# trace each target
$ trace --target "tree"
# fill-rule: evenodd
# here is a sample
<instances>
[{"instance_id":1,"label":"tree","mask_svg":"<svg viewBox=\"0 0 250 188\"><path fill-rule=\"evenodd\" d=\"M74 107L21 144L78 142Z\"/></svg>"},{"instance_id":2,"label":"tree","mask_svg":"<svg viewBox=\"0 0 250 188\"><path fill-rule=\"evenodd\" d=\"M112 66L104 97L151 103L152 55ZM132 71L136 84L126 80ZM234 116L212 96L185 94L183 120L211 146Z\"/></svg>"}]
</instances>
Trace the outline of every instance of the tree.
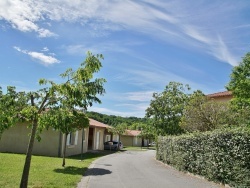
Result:
<instances>
[{"instance_id":1,"label":"tree","mask_svg":"<svg viewBox=\"0 0 250 188\"><path fill-rule=\"evenodd\" d=\"M26 101L24 97L24 93L20 92L19 93L15 91L15 87L9 86L8 85L6 94L3 94L2 88L0 86L0 139L1 141L1 136L4 131L9 128L13 125L18 121L18 117L17 113L22 109L25 104Z\"/></svg>"},{"instance_id":2,"label":"tree","mask_svg":"<svg viewBox=\"0 0 250 188\"><path fill-rule=\"evenodd\" d=\"M176 82L170 82L165 88L165 90L161 93L155 93L153 94L153 98L150 103L150 105L146 110L146 116L147 118L151 118L152 122L155 127L156 131L157 134L164 135L174 135L179 134L183 131L179 125L180 120L183 113L183 110L186 103L189 95L186 93L186 90L190 90L189 86L187 85L184 86L183 84Z\"/></svg>"},{"instance_id":3,"label":"tree","mask_svg":"<svg viewBox=\"0 0 250 188\"><path fill-rule=\"evenodd\" d=\"M35 92L26 93L22 92L14 95L20 96L17 101L13 103L14 109L18 109L19 103L25 100L25 103L19 111L14 110L14 116L26 120L27 122L31 122L31 132L24 165L20 187L27 188L32 153L35 137L49 124L43 122L50 122L53 116L48 115L48 112L53 112L56 110L65 110L73 114L74 117L70 117L70 114L65 113L61 113L62 119L55 120L58 121L63 119L67 122L66 126L72 126L67 123L79 124L84 118L78 116L79 114L74 114L74 109L82 109L87 110L87 106L92 106L93 102L101 103L100 99L95 95L102 95L105 91L102 85L107 81L102 78L93 78L95 73L99 71L102 66L100 61L104 57L98 54L94 56L92 53L88 52L85 60L76 71L69 69L64 73L60 75L62 79L66 79L66 81L58 84L52 81L42 79L39 81L40 85L44 85L45 87ZM8 111L8 103L2 103L1 109L6 108L7 114L12 114L11 107ZM14 89L10 93L17 93ZM60 130L63 130L63 128L56 127Z\"/></svg>"},{"instance_id":4,"label":"tree","mask_svg":"<svg viewBox=\"0 0 250 188\"><path fill-rule=\"evenodd\" d=\"M203 131L201 132L212 130L223 126L230 123L229 118L230 120L230 112L229 105L227 102L223 102L215 101L212 99L207 98L202 92L198 91L192 94L186 106L185 105L183 116L182 115L180 126L185 130L189 132L199 131Z\"/></svg>"},{"instance_id":5,"label":"tree","mask_svg":"<svg viewBox=\"0 0 250 188\"><path fill-rule=\"evenodd\" d=\"M125 123L129 125L136 123L139 123L146 122L146 118L130 117L123 117L119 116L111 115L102 114L97 112L89 112L87 111L86 113L88 117L92 118L103 123L107 124L111 126L115 126L122 123Z\"/></svg>"},{"instance_id":6,"label":"tree","mask_svg":"<svg viewBox=\"0 0 250 188\"><path fill-rule=\"evenodd\" d=\"M226 87L228 90L232 92L233 98L231 101L232 107L235 112L235 113L242 114L240 113L249 114L245 116L245 121L241 123L248 124L250 124L250 73L250 52L243 57L243 58L239 65L234 67L232 71L230 80L227 86Z\"/></svg>"},{"instance_id":7,"label":"tree","mask_svg":"<svg viewBox=\"0 0 250 188\"><path fill-rule=\"evenodd\" d=\"M63 155L63 159L62 166L64 167L65 166L66 146L67 138L71 132L72 133L89 126L89 120L85 113L82 112L78 110L73 109L61 108L53 108L55 109L48 110L43 114L39 120L38 124L48 128L50 126L51 126L56 130L58 130L64 134L65 134L64 144Z\"/></svg>"},{"instance_id":8,"label":"tree","mask_svg":"<svg viewBox=\"0 0 250 188\"><path fill-rule=\"evenodd\" d=\"M139 136L142 138L143 141L144 139L148 140L148 144L149 142L149 140L152 139L154 140L156 136L156 134L155 127L150 124L140 124L140 128L141 132ZM142 143L142 145L143 147L144 143Z\"/></svg>"},{"instance_id":9,"label":"tree","mask_svg":"<svg viewBox=\"0 0 250 188\"><path fill-rule=\"evenodd\" d=\"M116 127L108 128L108 131L112 133L114 135L118 135L118 148L116 149L120 150L120 136L125 133L125 132L127 128L127 124L125 123L120 123L122 124L118 124Z\"/></svg>"}]
</instances>

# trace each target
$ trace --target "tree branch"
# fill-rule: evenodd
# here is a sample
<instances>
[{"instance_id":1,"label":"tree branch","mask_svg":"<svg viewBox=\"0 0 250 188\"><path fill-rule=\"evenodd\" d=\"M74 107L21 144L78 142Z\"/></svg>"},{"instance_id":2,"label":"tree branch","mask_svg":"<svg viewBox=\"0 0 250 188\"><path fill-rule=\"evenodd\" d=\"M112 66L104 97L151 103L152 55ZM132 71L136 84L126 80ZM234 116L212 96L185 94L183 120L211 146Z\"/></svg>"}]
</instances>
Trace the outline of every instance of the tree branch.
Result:
<instances>
[{"instance_id":1,"label":"tree branch","mask_svg":"<svg viewBox=\"0 0 250 188\"><path fill-rule=\"evenodd\" d=\"M43 101L40 106L39 111L38 109L38 114L41 113L42 110L48 98L49 94L48 92L47 92L45 97Z\"/></svg>"}]
</instances>

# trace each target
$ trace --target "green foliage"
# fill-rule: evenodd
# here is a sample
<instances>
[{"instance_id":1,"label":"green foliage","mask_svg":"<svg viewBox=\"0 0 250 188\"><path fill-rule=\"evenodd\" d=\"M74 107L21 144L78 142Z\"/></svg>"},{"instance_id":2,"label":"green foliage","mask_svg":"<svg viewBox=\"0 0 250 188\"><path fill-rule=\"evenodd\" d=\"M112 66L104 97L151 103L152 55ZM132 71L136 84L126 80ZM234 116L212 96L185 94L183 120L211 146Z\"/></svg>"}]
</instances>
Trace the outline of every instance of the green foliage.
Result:
<instances>
[{"instance_id":1,"label":"green foliage","mask_svg":"<svg viewBox=\"0 0 250 188\"><path fill-rule=\"evenodd\" d=\"M14 88L10 88L5 96L0 91L1 103L0 109L6 109L6 112L1 112L0 121L5 117L17 117L25 120L31 122L32 127L23 173L20 187L26 188L27 186L32 153L35 136L42 131L43 127L54 126L58 130L65 132L71 131L77 128L87 126L87 117L83 114L73 109L85 110L94 103L101 103L100 99L96 96L106 93L103 84L107 81L102 78L94 78L94 74L99 71L102 66L100 61L104 57L98 54L94 56L92 53L88 52L85 60L76 71L69 69L60 75L66 81L58 84L50 80L42 79L39 82L40 85L46 86L38 91L26 93L23 92L17 93ZM10 118L2 130L7 128L14 122L14 118ZM7 103L5 102L4 98L8 98ZM65 124L60 124L63 120ZM24 105L18 105L24 102ZM57 117L53 117L54 114ZM7 107L11 106L11 108Z\"/></svg>"},{"instance_id":2,"label":"green foliage","mask_svg":"<svg viewBox=\"0 0 250 188\"><path fill-rule=\"evenodd\" d=\"M176 82L170 82L162 93L154 93L150 105L151 106L146 109L146 117L151 119L153 123L153 126L155 126L158 135L174 135L182 133L182 129L179 125L180 120L183 113L183 110L186 103L189 95L185 91L190 89L188 85L184 85L180 83Z\"/></svg>"},{"instance_id":3,"label":"green foliage","mask_svg":"<svg viewBox=\"0 0 250 188\"><path fill-rule=\"evenodd\" d=\"M139 136L143 138L144 139L153 139L153 141L156 137L156 132L155 127L148 123L147 124L143 123L145 124L137 124L137 126L135 127L140 128L138 129L142 131L141 132ZM135 128L134 130L136 130Z\"/></svg>"},{"instance_id":4,"label":"green foliage","mask_svg":"<svg viewBox=\"0 0 250 188\"><path fill-rule=\"evenodd\" d=\"M114 134L115 135L119 135L119 136L123 134L127 128L127 124L125 123L120 123L122 124L118 124L116 127L108 128L108 131Z\"/></svg>"},{"instance_id":5,"label":"green foliage","mask_svg":"<svg viewBox=\"0 0 250 188\"><path fill-rule=\"evenodd\" d=\"M232 129L216 130L215 131L203 133L178 136L159 137L157 151L157 159L173 166L182 171L188 171L195 174L201 175L213 181L218 181L224 184L228 184L234 187L249 187L250 185L250 129L242 128L236 128Z\"/></svg>"},{"instance_id":6,"label":"green foliage","mask_svg":"<svg viewBox=\"0 0 250 188\"><path fill-rule=\"evenodd\" d=\"M130 126L135 123L146 123L147 121L147 119L146 118L130 117L124 117L112 115L107 115L96 112L86 112L87 116L98 121L109 125L114 127L118 125L118 124L125 123L129 126Z\"/></svg>"},{"instance_id":7,"label":"green foliage","mask_svg":"<svg viewBox=\"0 0 250 188\"><path fill-rule=\"evenodd\" d=\"M232 101L232 105L236 113L247 112L248 116L245 116L245 122L243 123L250 124L250 97L250 53L247 53L240 64L239 65L234 67L231 74L231 78L229 84L228 82L227 89L230 91L232 91L233 97Z\"/></svg>"},{"instance_id":8,"label":"green foliage","mask_svg":"<svg viewBox=\"0 0 250 188\"><path fill-rule=\"evenodd\" d=\"M82 112L77 110L72 110L61 108L56 109L55 107L55 109L51 109L46 111L41 114L40 115L38 125L39 123L39 127L46 128L48 129L50 126L59 131L67 135L68 134L89 126L89 120L85 113Z\"/></svg>"},{"instance_id":9,"label":"green foliage","mask_svg":"<svg viewBox=\"0 0 250 188\"><path fill-rule=\"evenodd\" d=\"M206 131L213 130L227 124L227 125L231 123L229 118L230 114L229 103L225 102L221 102L215 101L206 97L203 93L199 92L193 92L195 93L191 95L189 100L186 106L185 105L183 116L182 115L180 126L184 129L189 132L200 131Z\"/></svg>"},{"instance_id":10,"label":"green foliage","mask_svg":"<svg viewBox=\"0 0 250 188\"><path fill-rule=\"evenodd\" d=\"M18 114L22 108L26 107L26 100L27 100L23 92L19 92L19 93L15 91L15 87L9 86L8 85L6 94L4 94L1 87L0 88L0 138L1 140L1 136L4 131L16 123L20 117Z\"/></svg>"}]
</instances>

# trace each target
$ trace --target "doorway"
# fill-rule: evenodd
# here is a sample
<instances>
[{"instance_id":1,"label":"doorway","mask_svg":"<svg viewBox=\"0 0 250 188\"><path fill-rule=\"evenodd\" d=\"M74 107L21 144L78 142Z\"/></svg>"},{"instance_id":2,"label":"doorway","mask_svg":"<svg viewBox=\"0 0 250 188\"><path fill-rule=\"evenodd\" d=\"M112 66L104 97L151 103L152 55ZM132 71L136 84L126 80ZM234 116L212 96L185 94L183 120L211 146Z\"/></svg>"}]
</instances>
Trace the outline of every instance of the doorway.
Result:
<instances>
[{"instance_id":1,"label":"doorway","mask_svg":"<svg viewBox=\"0 0 250 188\"><path fill-rule=\"evenodd\" d=\"M88 150L93 150L93 139L94 135L93 137L94 133L94 128L89 127L89 131L88 142Z\"/></svg>"}]
</instances>

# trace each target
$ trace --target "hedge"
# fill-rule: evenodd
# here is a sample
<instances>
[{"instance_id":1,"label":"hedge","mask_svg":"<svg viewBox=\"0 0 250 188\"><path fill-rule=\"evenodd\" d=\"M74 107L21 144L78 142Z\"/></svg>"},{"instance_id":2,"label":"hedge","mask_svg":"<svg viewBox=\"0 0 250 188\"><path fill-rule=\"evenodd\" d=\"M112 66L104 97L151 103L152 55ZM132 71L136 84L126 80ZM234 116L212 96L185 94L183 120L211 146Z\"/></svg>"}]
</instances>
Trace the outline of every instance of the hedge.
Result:
<instances>
[{"instance_id":1,"label":"hedge","mask_svg":"<svg viewBox=\"0 0 250 188\"><path fill-rule=\"evenodd\" d=\"M250 187L250 129L246 128L236 128L232 129L216 130L211 132L199 133L178 136L158 137L157 150L156 158L161 161L172 166L173 166L179 170L184 171L203 176L208 179L216 182L220 182L224 184L227 184L233 187Z\"/></svg>"}]
</instances>

